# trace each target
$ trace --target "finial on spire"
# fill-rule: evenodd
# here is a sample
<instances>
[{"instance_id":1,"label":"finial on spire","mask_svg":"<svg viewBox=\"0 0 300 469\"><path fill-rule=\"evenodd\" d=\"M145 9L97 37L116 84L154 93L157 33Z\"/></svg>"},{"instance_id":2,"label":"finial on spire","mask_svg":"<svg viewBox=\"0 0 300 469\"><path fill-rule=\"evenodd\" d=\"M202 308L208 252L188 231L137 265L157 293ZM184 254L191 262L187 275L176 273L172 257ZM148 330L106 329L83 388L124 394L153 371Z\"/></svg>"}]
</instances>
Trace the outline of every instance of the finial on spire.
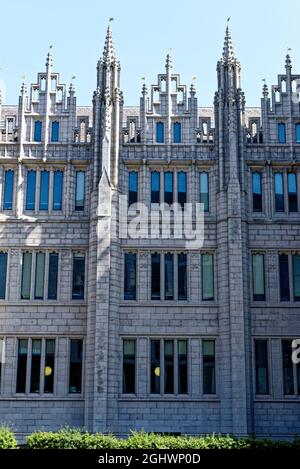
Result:
<instances>
[{"instance_id":1,"label":"finial on spire","mask_svg":"<svg viewBox=\"0 0 300 469\"><path fill-rule=\"evenodd\" d=\"M145 77L141 77L142 83L143 81L142 90L142 94L143 96L147 95L148 91L147 86L145 81Z\"/></svg>"},{"instance_id":2,"label":"finial on spire","mask_svg":"<svg viewBox=\"0 0 300 469\"><path fill-rule=\"evenodd\" d=\"M266 79L264 79L266 78L262 79L263 85L263 89L262 93L264 98L267 98L269 94L268 87L266 83Z\"/></svg>"},{"instance_id":3,"label":"finial on spire","mask_svg":"<svg viewBox=\"0 0 300 469\"><path fill-rule=\"evenodd\" d=\"M75 88L74 83L73 83L76 78L76 76L72 76L71 79L69 89L69 93L70 95L75 93Z\"/></svg>"},{"instance_id":4,"label":"finial on spire","mask_svg":"<svg viewBox=\"0 0 300 469\"><path fill-rule=\"evenodd\" d=\"M114 19L113 17L110 17L106 35L104 48L103 55L103 62L108 63L112 62L112 61L116 60L116 56L113 42L112 35L111 24Z\"/></svg>"},{"instance_id":5,"label":"finial on spire","mask_svg":"<svg viewBox=\"0 0 300 469\"><path fill-rule=\"evenodd\" d=\"M286 69L291 69L292 67L292 63L290 53L292 50L292 49L288 47L287 50L287 52L285 64Z\"/></svg>"},{"instance_id":6,"label":"finial on spire","mask_svg":"<svg viewBox=\"0 0 300 469\"><path fill-rule=\"evenodd\" d=\"M52 43L49 47L46 60L46 67L47 69L52 67L53 59L52 54L52 50L53 46Z\"/></svg>"},{"instance_id":7,"label":"finial on spire","mask_svg":"<svg viewBox=\"0 0 300 469\"><path fill-rule=\"evenodd\" d=\"M227 18L227 24L225 34L224 44L223 51L223 58L226 59L230 59L234 58L234 51L231 34L229 27L230 18L231 17Z\"/></svg>"},{"instance_id":8,"label":"finial on spire","mask_svg":"<svg viewBox=\"0 0 300 469\"><path fill-rule=\"evenodd\" d=\"M27 92L27 87L25 82L25 78L27 77L23 76L22 77L23 82L22 80L21 91L21 95L25 95Z\"/></svg>"},{"instance_id":9,"label":"finial on spire","mask_svg":"<svg viewBox=\"0 0 300 469\"><path fill-rule=\"evenodd\" d=\"M190 93L191 95L196 93L195 83L196 79L196 76L195 76L191 78L193 79L192 80L190 88Z\"/></svg>"},{"instance_id":10,"label":"finial on spire","mask_svg":"<svg viewBox=\"0 0 300 469\"><path fill-rule=\"evenodd\" d=\"M166 59L166 67L167 69L171 69L172 67L172 49L170 48L169 47Z\"/></svg>"}]
</instances>

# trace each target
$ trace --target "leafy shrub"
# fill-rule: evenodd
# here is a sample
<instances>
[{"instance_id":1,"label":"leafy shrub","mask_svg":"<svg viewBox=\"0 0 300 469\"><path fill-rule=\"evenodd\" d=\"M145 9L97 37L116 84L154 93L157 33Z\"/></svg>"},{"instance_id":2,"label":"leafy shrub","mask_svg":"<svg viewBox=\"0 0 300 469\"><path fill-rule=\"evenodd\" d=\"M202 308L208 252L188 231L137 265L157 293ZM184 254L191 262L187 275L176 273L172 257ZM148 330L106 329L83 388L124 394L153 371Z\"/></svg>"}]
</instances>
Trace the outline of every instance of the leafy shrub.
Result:
<instances>
[{"instance_id":1,"label":"leafy shrub","mask_svg":"<svg viewBox=\"0 0 300 469\"><path fill-rule=\"evenodd\" d=\"M5 427L0 427L0 449L17 449L17 442L16 438L14 434L9 428Z\"/></svg>"}]
</instances>

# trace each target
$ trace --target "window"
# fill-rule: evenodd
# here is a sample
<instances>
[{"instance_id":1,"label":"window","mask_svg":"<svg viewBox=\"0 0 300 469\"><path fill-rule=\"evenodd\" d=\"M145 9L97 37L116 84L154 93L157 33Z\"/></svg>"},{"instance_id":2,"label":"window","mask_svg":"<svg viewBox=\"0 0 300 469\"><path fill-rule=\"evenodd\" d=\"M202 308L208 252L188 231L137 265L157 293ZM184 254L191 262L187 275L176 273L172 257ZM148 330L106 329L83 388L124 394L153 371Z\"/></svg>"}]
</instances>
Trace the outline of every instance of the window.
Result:
<instances>
[{"instance_id":1,"label":"window","mask_svg":"<svg viewBox=\"0 0 300 469\"><path fill-rule=\"evenodd\" d=\"M178 196L178 203L182 206L180 207L184 207L184 205L187 201L187 188L186 173L182 171L179 171L177 175Z\"/></svg>"},{"instance_id":2,"label":"window","mask_svg":"<svg viewBox=\"0 0 300 469\"><path fill-rule=\"evenodd\" d=\"M22 270L22 274L21 293L21 299L30 299L31 277L32 255L32 253L26 252L27 253L23 253Z\"/></svg>"},{"instance_id":3,"label":"window","mask_svg":"<svg viewBox=\"0 0 300 469\"><path fill-rule=\"evenodd\" d=\"M178 254L177 258L178 262L178 300L187 300L187 255L183 253L179 254Z\"/></svg>"},{"instance_id":4,"label":"window","mask_svg":"<svg viewBox=\"0 0 300 469\"><path fill-rule=\"evenodd\" d=\"M252 175L252 194L253 212L262 212L262 192L261 177L261 173L257 172L253 172Z\"/></svg>"},{"instance_id":5,"label":"window","mask_svg":"<svg viewBox=\"0 0 300 469\"><path fill-rule=\"evenodd\" d=\"M49 256L49 262L48 283L48 300L55 300L57 299L57 295L58 273L58 253L50 253Z\"/></svg>"},{"instance_id":6,"label":"window","mask_svg":"<svg viewBox=\"0 0 300 469\"><path fill-rule=\"evenodd\" d=\"M69 380L69 393L78 393L78 394L82 392L82 370L83 348L83 339L71 339L70 342L70 357Z\"/></svg>"},{"instance_id":7,"label":"window","mask_svg":"<svg viewBox=\"0 0 300 469\"><path fill-rule=\"evenodd\" d=\"M201 255L202 267L202 300L206 301L213 300L214 300L214 274L213 259L213 255L211 254L203 254Z\"/></svg>"},{"instance_id":8,"label":"window","mask_svg":"<svg viewBox=\"0 0 300 469\"><path fill-rule=\"evenodd\" d=\"M255 358L256 380L256 394L260 394L264 395L269 394L269 389L268 366L268 344L267 340L261 339L263 340L255 340Z\"/></svg>"},{"instance_id":9,"label":"window","mask_svg":"<svg viewBox=\"0 0 300 469\"><path fill-rule=\"evenodd\" d=\"M154 300L160 300L160 254L154 253L152 254L151 255L151 299Z\"/></svg>"},{"instance_id":10,"label":"window","mask_svg":"<svg viewBox=\"0 0 300 469\"><path fill-rule=\"evenodd\" d=\"M172 340L164 340L164 390L165 394L173 394L174 392L174 341Z\"/></svg>"},{"instance_id":11,"label":"window","mask_svg":"<svg viewBox=\"0 0 300 469\"><path fill-rule=\"evenodd\" d=\"M275 192L275 211L278 212L284 212L284 188L283 177L283 173L279 172L276 172L274 176Z\"/></svg>"},{"instance_id":12,"label":"window","mask_svg":"<svg viewBox=\"0 0 300 469\"><path fill-rule=\"evenodd\" d=\"M168 171L164 173L164 202L167 204L172 205L173 203L173 173Z\"/></svg>"},{"instance_id":13,"label":"window","mask_svg":"<svg viewBox=\"0 0 300 469\"><path fill-rule=\"evenodd\" d=\"M45 260L49 261L48 280L48 294L46 293L48 300L57 300L58 268L58 253L53 252L48 254L44 252L30 253L32 252L24 252L22 259L22 272L21 295L21 299L31 299L31 289L32 267L35 264L34 289L34 299L40 300L44 299L45 283L45 266L48 265Z\"/></svg>"},{"instance_id":14,"label":"window","mask_svg":"<svg viewBox=\"0 0 300 469\"><path fill-rule=\"evenodd\" d=\"M129 206L135 203L137 203L138 199L138 172L136 171L130 171L129 174L129 198L128 202Z\"/></svg>"},{"instance_id":15,"label":"window","mask_svg":"<svg viewBox=\"0 0 300 469\"><path fill-rule=\"evenodd\" d=\"M34 124L34 141L37 142L41 142L42 140L42 122L40 121L36 121Z\"/></svg>"},{"instance_id":16,"label":"window","mask_svg":"<svg viewBox=\"0 0 300 469\"><path fill-rule=\"evenodd\" d=\"M166 253L164 257L165 263L165 294L165 300L173 300L174 298L174 263L173 254L167 253Z\"/></svg>"},{"instance_id":17,"label":"window","mask_svg":"<svg viewBox=\"0 0 300 469\"><path fill-rule=\"evenodd\" d=\"M18 344L18 354L17 373L17 377L16 392L19 393L25 393L26 391L26 382L27 366L28 344L28 340L26 339L19 339Z\"/></svg>"},{"instance_id":18,"label":"window","mask_svg":"<svg viewBox=\"0 0 300 469\"><path fill-rule=\"evenodd\" d=\"M200 203L204 204L204 211L207 212L209 211L209 182L208 173L206 172L200 172Z\"/></svg>"},{"instance_id":19,"label":"window","mask_svg":"<svg viewBox=\"0 0 300 469\"><path fill-rule=\"evenodd\" d=\"M300 301L300 256L299 254L297 255L293 255L293 285L294 297L294 301Z\"/></svg>"},{"instance_id":20,"label":"window","mask_svg":"<svg viewBox=\"0 0 300 469\"><path fill-rule=\"evenodd\" d=\"M292 349L290 340L282 340L282 354L283 372L283 376L284 394L287 395L293 395L294 393L294 375L292 357L293 350Z\"/></svg>"},{"instance_id":21,"label":"window","mask_svg":"<svg viewBox=\"0 0 300 469\"><path fill-rule=\"evenodd\" d=\"M62 199L63 179L63 172L61 171L56 171L54 172L53 193L53 210L62 210Z\"/></svg>"},{"instance_id":22,"label":"window","mask_svg":"<svg viewBox=\"0 0 300 469\"><path fill-rule=\"evenodd\" d=\"M279 123L278 126L278 142L282 144L285 144L286 142L286 127L285 123Z\"/></svg>"},{"instance_id":23,"label":"window","mask_svg":"<svg viewBox=\"0 0 300 469\"><path fill-rule=\"evenodd\" d=\"M215 394L216 392L215 366L215 340L203 340L202 343L203 365L203 394Z\"/></svg>"},{"instance_id":24,"label":"window","mask_svg":"<svg viewBox=\"0 0 300 469\"><path fill-rule=\"evenodd\" d=\"M54 382L55 360L55 340L53 339L46 339L45 352L45 357L44 380L44 393L53 393L54 387Z\"/></svg>"},{"instance_id":25,"label":"window","mask_svg":"<svg viewBox=\"0 0 300 469\"><path fill-rule=\"evenodd\" d=\"M173 125L173 139L174 143L181 143L181 123L177 122L176 121Z\"/></svg>"},{"instance_id":26,"label":"window","mask_svg":"<svg viewBox=\"0 0 300 469\"><path fill-rule=\"evenodd\" d=\"M156 142L159 143L164 143L164 123L162 122L157 122L156 125Z\"/></svg>"},{"instance_id":27,"label":"window","mask_svg":"<svg viewBox=\"0 0 300 469\"><path fill-rule=\"evenodd\" d=\"M300 123L297 123L295 126L295 137L296 143L300 143Z\"/></svg>"},{"instance_id":28,"label":"window","mask_svg":"<svg viewBox=\"0 0 300 469\"><path fill-rule=\"evenodd\" d=\"M298 210L297 193L297 175L294 173L288 173L287 177L288 189L288 203L289 211L290 213L299 211Z\"/></svg>"},{"instance_id":29,"label":"window","mask_svg":"<svg viewBox=\"0 0 300 469\"><path fill-rule=\"evenodd\" d=\"M40 389L41 364L41 339L32 339L31 365L30 388L30 393L39 393Z\"/></svg>"},{"instance_id":30,"label":"window","mask_svg":"<svg viewBox=\"0 0 300 469\"><path fill-rule=\"evenodd\" d=\"M150 390L152 394L160 394L160 376L161 372L160 361L160 340L151 340L151 385Z\"/></svg>"},{"instance_id":31,"label":"window","mask_svg":"<svg viewBox=\"0 0 300 469\"><path fill-rule=\"evenodd\" d=\"M85 196L85 172L83 171L77 171L76 174L76 185L75 206L75 210L78 211L82 211L84 210Z\"/></svg>"},{"instance_id":32,"label":"window","mask_svg":"<svg viewBox=\"0 0 300 469\"><path fill-rule=\"evenodd\" d=\"M1 252L0 253L0 299L5 299L6 293L6 287L7 269L7 253ZM1 346L1 342L0 344Z\"/></svg>"},{"instance_id":33,"label":"window","mask_svg":"<svg viewBox=\"0 0 300 469\"><path fill-rule=\"evenodd\" d=\"M53 121L52 124L51 141L54 142L58 142L59 140L59 122L55 121Z\"/></svg>"},{"instance_id":34,"label":"window","mask_svg":"<svg viewBox=\"0 0 300 469\"><path fill-rule=\"evenodd\" d=\"M49 171L42 171L40 174L40 192L39 209L43 211L46 210L47 212L48 208L49 196Z\"/></svg>"},{"instance_id":35,"label":"window","mask_svg":"<svg viewBox=\"0 0 300 469\"><path fill-rule=\"evenodd\" d=\"M40 253L36 253L36 259L35 280L35 287L34 298L37 299L43 299L44 297L44 284L45 262L45 253L39 252Z\"/></svg>"},{"instance_id":36,"label":"window","mask_svg":"<svg viewBox=\"0 0 300 469\"><path fill-rule=\"evenodd\" d=\"M73 257L73 280L72 295L72 299L84 299L84 295L85 273L85 255L82 253L75 253Z\"/></svg>"},{"instance_id":37,"label":"window","mask_svg":"<svg viewBox=\"0 0 300 469\"><path fill-rule=\"evenodd\" d=\"M262 254L253 254L252 257L252 265L253 287L253 297L254 301L265 301L265 289L264 266L264 255Z\"/></svg>"},{"instance_id":38,"label":"window","mask_svg":"<svg viewBox=\"0 0 300 469\"><path fill-rule=\"evenodd\" d=\"M26 210L34 210L35 208L35 203L36 183L36 171L32 170L31 170L27 172L27 181L26 202Z\"/></svg>"},{"instance_id":39,"label":"window","mask_svg":"<svg viewBox=\"0 0 300 469\"><path fill-rule=\"evenodd\" d=\"M136 344L135 340L128 339L124 339L123 342L123 393L128 394L135 394L135 385L136 353Z\"/></svg>"},{"instance_id":40,"label":"window","mask_svg":"<svg viewBox=\"0 0 300 469\"><path fill-rule=\"evenodd\" d=\"M188 392L188 361L187 344L187 340L178 340L177 343L178 368L178 394L187 394Z\"/></svg>"},{"instance_id":41,"label":"window","mask_svg":"<svg viewBox=\"0 0 300 469\"><path fill-rule=\"evenodd\" d=\"M279 266L280 288L280 300L283 301L290 301L290 295L289 274L289 256L285 254L280 254L279 257Z\"/></svg>"},{"instance_id":42,"label":"window","mask_svg":"<svg viewBox=\"0 0 300 469\"><path fill-rule=\"evenodd\" d=\"M136 254L134 253L126 253L125 256L125 260L124 283L124 299L127 300L136 300Z\"/></svg>"},{"instance_id":43,"label":"window","mask_svg":"<svg viewBox=\"0 0 300 469\"><path fill-rule=\"evenodd\" d=\"M151 172L151 203L159 204L160 202L160 173L155 171L153 172Z\"/></svg>"},{"instance_id":44,"label":"window","mask_svg":"<svg viewBox=\"0 0 300 469\"><path fill-rule=\"evenodd\" d=\"M13 199L14 179L14 171L12 170L8 170L6 171L5 172L5 180L4 193L3 210L12 210L13 208Z\"/></svg>"}]
</instances>

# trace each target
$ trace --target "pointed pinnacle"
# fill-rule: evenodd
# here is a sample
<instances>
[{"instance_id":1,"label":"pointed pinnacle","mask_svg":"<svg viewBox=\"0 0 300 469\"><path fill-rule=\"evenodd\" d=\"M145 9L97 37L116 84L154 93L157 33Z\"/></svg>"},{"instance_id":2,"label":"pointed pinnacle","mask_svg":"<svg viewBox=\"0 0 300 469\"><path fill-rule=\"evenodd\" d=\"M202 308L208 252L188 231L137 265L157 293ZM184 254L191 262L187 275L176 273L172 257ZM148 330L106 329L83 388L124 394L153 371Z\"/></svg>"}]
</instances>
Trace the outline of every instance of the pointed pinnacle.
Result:
<instances>
[{"instance_id":1,"label":"pointed pinnacle","mask_svg":"<svg viewBox=\"0 0 300 469\"><path fill-rule=\"evenodd\" d=\"M109 63L115 60L116 58L112 35L111 25L109 24L107 31L104 48L103 55L103 61Z\"/></svg>"},{"instance_id":2,"label":"pointed pinnacle","mask_svg":"<svg viewBox=\"0 0 300 469\"><path fill-rule=\"evenodd\" d=\"M223 58L226 60L234 58L234 51L231 34L229 27L227 24L225 35L223 51Z\"/></svg>"}]
</instances>

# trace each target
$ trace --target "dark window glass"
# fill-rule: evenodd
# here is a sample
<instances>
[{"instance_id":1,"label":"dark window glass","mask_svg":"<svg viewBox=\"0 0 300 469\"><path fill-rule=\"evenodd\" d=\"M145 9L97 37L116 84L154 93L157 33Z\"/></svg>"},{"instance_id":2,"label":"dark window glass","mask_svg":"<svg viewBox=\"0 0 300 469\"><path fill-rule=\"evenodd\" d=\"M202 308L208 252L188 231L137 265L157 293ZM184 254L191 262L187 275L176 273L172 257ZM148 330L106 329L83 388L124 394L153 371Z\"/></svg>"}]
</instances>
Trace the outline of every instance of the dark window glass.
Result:
<instances>
[{"instance_id":1,"label":"dark window glass","mask_svg":"<svg viewBox=\"0 0 300 469\"><path fill-rule=\"evenodd\" d=\"M188 390L188 361L187 344L187 340L178 340L178 352L177 350L178 356L178 393L181 394L187 394Z\"/></svg>"},{"instance_id":2,"label":"dark window glass","mask_svg":"<svg viewBox=\"0 0 300 469\"><path fill-rule=\"evenodd\" d=\"M33 393L39 393L40 389L40 385L41 365L41 340L39 339L33 339L32 342L32 348L31 367L30 388L30 392Z\"/></svg>"},{"instance_id":3,"label":"dark window glass","mask_svg":"<svg viewBox=\"0 0 300 469\"><path fill-rule=\"evenodd\" d=\"M296 143L300 143L300 123L297 123L295 126L295 135Z\"/></svg>"},{"instance_id":4,"label":"dark window glass","mask_svg":"<svg viewBox=\"0 0 300 469\"><path fill-rule=\"evenodd\" d=\"M42 138L42 122L40 121L36 121L34 125L34 141L37 142L41 142Z\"/></svg>"},{"instance_id":5,"label":"dark window glass","mask_svg":"<svg viewBox=\"0 0 300 469\"><path fill-rule=\"evenodd\" d=\"M299 362L296 366L297 378L297 394L300 395L300 364Z\"/></svg>"},{"instance_id":6,"label":"dark window glass","mask_svg":"<svg viewBox=\"0 0 300 469\"><path fill-rule=\"evenodd\" d=\"M289 266L288 255L284 254L280 254L282 255L279 255L279 263L280 285L280 300L283 301L290 301L290 295L289 274Z\"/></svg>"},{"instance_id":7,"label":"dark window glass","mask_svg":"<svg viewBox=\"0 0 300 469\"><path fill-rule=\"evenodd\" d=\"M34 298L37 299L43 299L44 295L44 283L45 261L45 253L40 253L40 252L36 254L36 260L35 281L35 285Z\"/></svg>"},{"instance_id":8,"label":"dark window glass","mask_svg":"<svg viewBox=\"0 0 300 469\"><path fill-rule=\"evenodd\" d=\"M27 182L26 203L26 210L34 210L35 208L35 203L36 183L36 171L32 170L31 170L27 172Z\"/></svg>"},{"instance_id":9,"label":"dark window glass","mask_svg":"<svg viewBox=\"0 0 300 469\"><path fill-rule=\"evenodd\" d=\"M269 394L269 390L268 367L268 345L267 340L255 340L255 352L256 374L256 394Z\"/></svg>"},{"instance_id":10,"label":"dark window glass","mask_svg":"<svg viewBox=\"0 0 300 469\"><path fill-rule=\"evenodd\" d=\"M294 381L293 368L292 355L293 351L291 345L291 341L289 340L283 340L282 343L282 352L283 370L283 374L284 394L287 395L293 395L294 393Z\"/></svg>"},{"instance_id":11,"label":"dark window glass","mask_svg":"<svg viewBox=\"0 0 300 469\"><path fill-rule=\"evenodd\" d=\"M187 300L187 255L185 254L178 254L178 300Z\"/></svg>"},{"instance_id":12,"label":"dark window glass","mask_svg":"<svg viewBox=\"0 0 300 469\"><path fill-rule=\"evenodd\" d=\"M173 125L173 139L174 143L181 143L181 123L177 122L176 121Z\"/></svg>"},{"instance_id":13,"label":"dark window glass","mask_svg":"<svg viewBox=\"0 0 300 469\"><path fill-rule=\"evenodd\" d=\"M135 353L135 340L125 339L127 340L123 340L123 393L130 394L135 394L135 367L136 369L135 360L136 362Z\"/></svg>"},{"instance_id":14,"label":"dark window glass","mask_svg":"<svg viewBox=\"0 0 300 469\"><path fill-rule=\"evenodd\" d=\"M166 394L170 394L174 393L174 341L172 340L165 340L164 343L164 391Z\"/></svg>"},{"instance_id":15,"label":"dark window glass","mask_svg":"<svg viewBox=\"0 0 300 469\"><path fill-rule=\"evenodd\" d=\"M73 257L73 280L72 295L72 299L84 299L84 295L85 273L85 255L82 253L76 253Z\"/></svg>"},{"instance_id":16,"label":"dark window glass","mask_svg":"<svg viewBox=\"0 0 300 469\"><path fill-rule=\"evenodd\" d=\"M19 393L25 393L26 389L26 378L27 364L28 344L28 340L26 339L19 339L18 344L18 354L17 375L16 392Z\"/></svg>"},{"instance_id":17,"label":"dark window glass","mask_svg":"<svg viewBox=\"0 0 300 469\"><path fill-rule=\"evenodd\" d=\"M59 140L59 122L55 121L53 122L52 123L51 141L53 142L58 142Z\"/></svg>"},{"instance_id":18,"label":"dark window glass","mask_svg":"<svg viewBox=\"0 0 300 469\"><path fill-rule=\"evenodd\" d=\"M3 210L12 210L13 206L13 198L14 178L14 171L12 170L8 170L6 171L5 172L5 182L4 193Z\"/></svg>"},{"instance_id":19,"label":"dark window glass","mask_svg":"<svg viewBox=\"0 0 300 469\"><path fill-rule=\"evenodd\" d=\"M256 212L262 212L262 191L261 178L261 174L258 172L253 172L252 175L252 187L253 207L253 211Z\"/></svg>"},{"instance_id":20,"label":"dark window glass","mask_svg":"<svg viewBox=\"0 0 300 469\"><path fill-rule=\"evenodd\" d=\"M53 194L53 210L62 210L62 200L63 180L63 172L61 171L55 171L54 173Z\"/></svg>"},{"instance_id":21,"label":"dark window glass","mask_svg":"<svg viewBox=\"0 0 300 469\"><path fill-rule=\"evenodd\" d=\"M128 253L126 254L125 255L125 261L124 284L124 299L127 300L136 300L136 254L134 253Z\"/></svg>"},{"instance_id":22,"label":"dark window glass","mask_svg":"<svg viewBox=\"0 0 300 469\"><path fill-rule=\"evenodd\" d=\"M213 255L211 254L203 254L201 255L202 265L202 300L208 300L206 301L213 300L214 300L214 274L213 259Z\"/></svg>"},{"instance_id":23,"label":"dark window glass","mask_svg":"<svg viewBox=\"0 0 300 469\"><path fill-rule=\"evenodd\" d=\"M155 203L159 204L160 202L160 173L155 171L153 172L151 172L151 203Z\"/></svg>"},{"instance_id":24,"label":"dark window glass","mask_svg":"<svg viewBox=\"0 0 300 469\"><path fill-rule=\"evenodd\" d=\"M265 287L264 264L264 255L262 254L253 254L252 257L252 261L253 283L253 297L254 301L265 301Z\"/></svg>"},{"instance_id":25,"label":"dark window glass","mask_svg":"<svg viewBox=\"0 0 300 469\"><path fill-rule=\"evenodd\" d=\"M294 255L293 258L293 281L294 297L294 301L300 301L300 255Z\"/></svg>"},{"instance_id":26,"label":"dark window glass","mask_svg":"<svg viewBox=\"0 0 300 469\"><path fill-rule=\"evenodd\" d=\"M283 123L279 123L278 126L278 139L279 143L283 143L282 144L286 143L286 125Z\"/></svg>"},{"instance_id":27,"label":"dark window glass","mask_svg":"<svg viewBox=\"0 0 300 469\"><path fill-rule=\"evenodd\" d=\"M173 204L173 173L168 171L164 173L164 202L170 205Z\"/></svg>"},{"instance_id":28,"label":"dark window glass","mask_svg":"<svg viewBox=\"0 0 300 469\"><path fill-rule=\"evenodd\" d=\"M155 253L151 255L151 299L154 300L159 300L160 298L160 254Z\"/></svg>"},{"instance_id":29,"label":"dark window glass","mask_svg":"<svg viewBox=\"0 0 300 469\"><path fill-rule=\"evenodd\" d=\"M58 273L58 253L50 253L49 256L49 264L48 285L48 299L51 300L55 300L57 299L57 295Z\"/></svg>"},{"instance_id":30,"label":"dark window glass","mask_svg":"<svg viewBox=\"0 0 300 469\"><path fill-rule=\"evenodd\" d=\"M44 373L45 377L44 382L44 393L53 393L54 382L55 362L55 340L53 339L48 339L46 340L45 351L45 366Z\"/></svg>"},{"instance_id":31,"label":"dark window glass","mask_svg":"<svg viewBox=\"0 0 300 469\"><path fill-rule=\"evenodd\" d=\"M160 353L160 340L151 340L151 393L155 394L159 394L160 392L160 378L161 374Z\"/></svg>"},{"instance_id":32,"label":"dark window glass","mask_svg":"<svg viewBox=\"0 0 300 469\"><path fill-rule=\"evenodd\" d=\"M215 340L202 340L203 366L203 394L215 394L216 392L215 366Z\"/></svg>"},{"instance_id":33,"label":"dark window glass","mask_svg":"<svg viewBox=\"0 0 300 469\"><path fill-rule=\"evenodd\" d=\"M173 300L174 298L174 267L173 254L165 254L165 300Z\"/></svg>"},{"instance_id":34,"label":"dark window glass","mask_svg":"<svg viewBox=\"0 0 300 469\"><path fill-rule=\"evenodd\" d=\"M179 172L177 176L178 194L178 202L183 208L184 206L184 205L187 201L187 186L186 173L182 171L180 172Z\"/></svg>"},{"instance_id":35,"label":"dark window glass","mask_svg":"<svg viewBox=\"0 0 300 469\"><path fill-rule=\"evenodd\" d=\"M287 177L288 183L288 200L289 212L296 212L298 211L297 192L297 175L294 173L288 173Z\"/></svg>"},{"instance_id":36,"label":"dark window glass","mask_svg":"<svg viewBox=\"0 0 300 469\"><path fill-rule=\"evenodd\" d=\"M204 211L207 212L209 211L209 180L208 173L206 172L200 172L200 203L204 204Z\"/></svg>"},{"instance_id":37,"label":"dark window glass","mask_svg":"<svg viewBox=\"0 0 300 469\"><path fill-rule=\"evenodd\" d=\"M31 276L31 274L32 254L30 253L23 253L22 270L22 274L21 295L21 299L30 299Z\"/></svg>"},{"instance_id":38,"label":"dark window glass","mask_svg":"<svg viewBox=\"0 0 300 469\"><path fill-rule=\"evenodd\" d=\"M137 203L138 199L138 175L137 171L133 171L129 172L129 199L128 201L129 205L136 203Z\"/></svg>"},{"instance_id":39,"label":"dark window glass","mask_svg":"<svg viewBox=\"0 0 300 469\"><path fill-rule=\"evenodd\" d=\"M42 210L48 210L49 200L49 171L42 171L40 175L40 194L39 209Z\"/></svg>"},{"instance_id":40,"label":"dark window glass","mask_svg":"<svg viewBox=\"0 0 300 469\"><path fill-rule=\"evenodd\" d=\"M159 143L164 143L164 123L160 122L159 122L157 123L156 124L156 142Z\"/></svg>"},{"instance_id":41,"label":"dark window glass","mask_svg":"<svg viewBox=\"0 0 300 469\"><path fill-rule=\"evenodd\" d=\"M75 206L75 210L78 211L82 211L84 210L85 196L85 172L83 171L77 171L76 174L76 189Z\"/></svg>"},{"instance_id":42,"label":"dark window glass","mask_svg":"<svg viewBox=\"0 0 300 469\"><path fill-rule=\"evenodd\" d=\"M284 212L284 192L283 177L283 173L278 172L274 174L275 194L275 211L278 212Z\"/></svg>"},{"instance_id":43,"label":"dark window glass","mask_svg":"<svg viewBox=\"0 0 300 469\"><path fill-rule=\"evenodd\" d=\"M70 341L70 359L69 382L69 393L82 393L82 371L83 349L83 341L80 339L75 339Z\"/></svg>"},{"instance_id":44,"label":"dark window glass","mask_svg":"<svg viewBox=\"0 0 300 469\"><path fill-rule=\"evenodd\" d=\"M6 288L7 268L7 253L0 252L0 299L5 299Z\"/></svg>"}]
</instances>

